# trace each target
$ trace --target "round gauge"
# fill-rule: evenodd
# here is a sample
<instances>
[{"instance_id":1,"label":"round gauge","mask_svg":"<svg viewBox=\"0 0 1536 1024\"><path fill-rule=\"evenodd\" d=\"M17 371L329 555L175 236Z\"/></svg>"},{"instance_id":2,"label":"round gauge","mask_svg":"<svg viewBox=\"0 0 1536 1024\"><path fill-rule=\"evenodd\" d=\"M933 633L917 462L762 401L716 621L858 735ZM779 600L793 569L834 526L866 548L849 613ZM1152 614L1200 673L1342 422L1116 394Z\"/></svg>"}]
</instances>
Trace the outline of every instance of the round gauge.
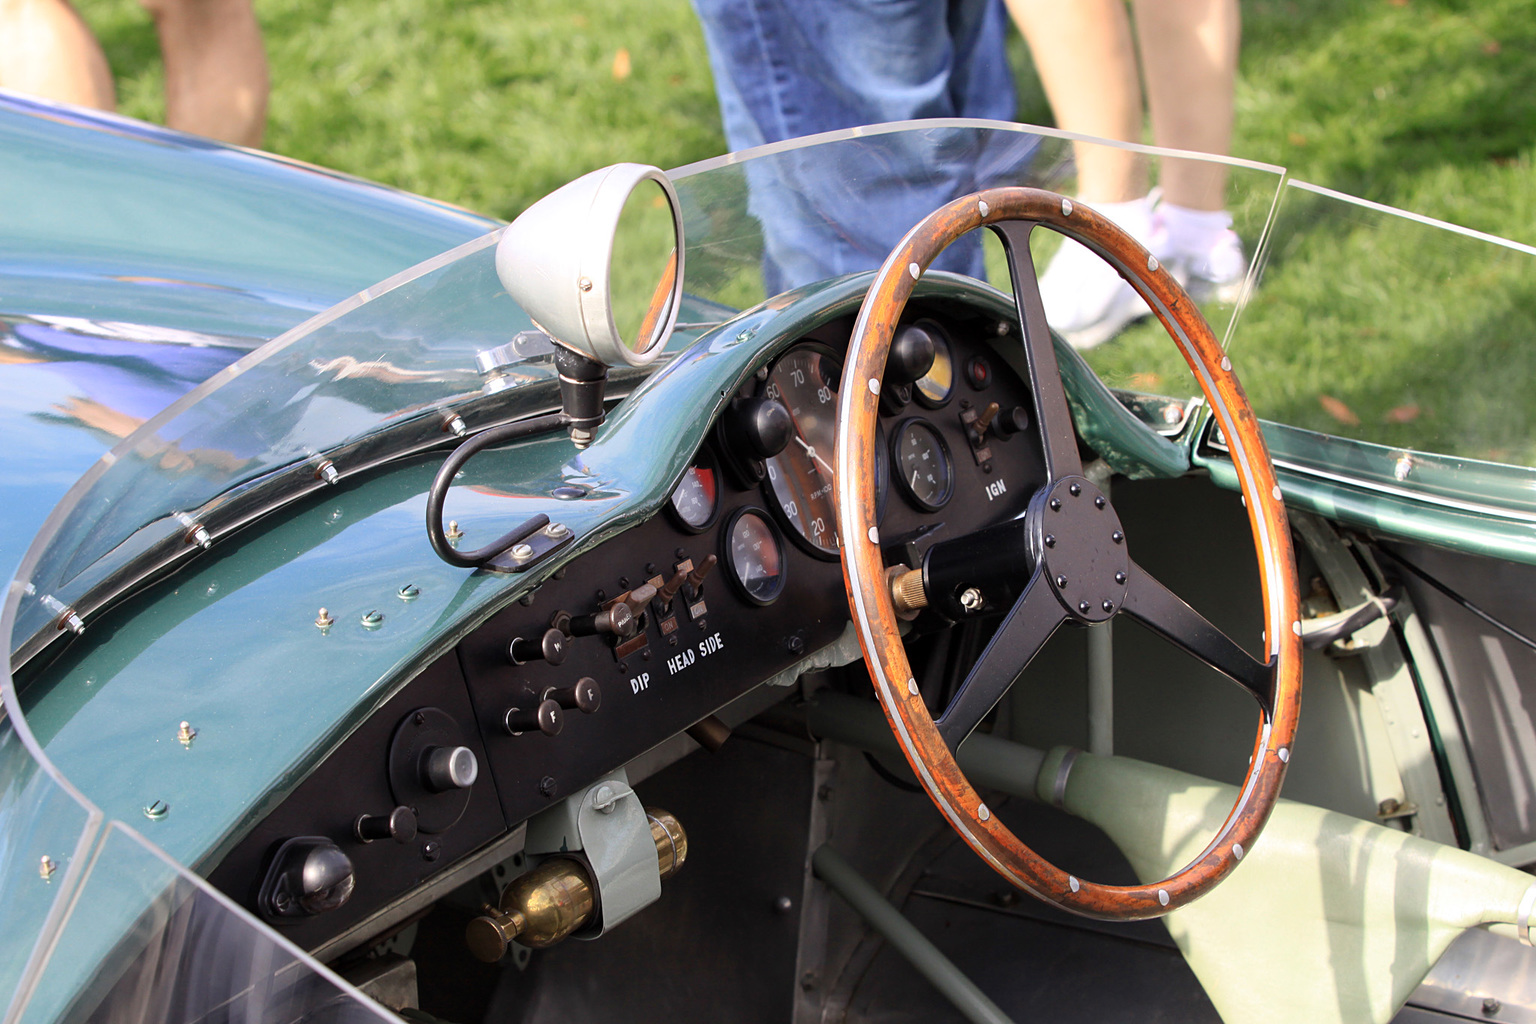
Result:
<instances>
[{"instance_id":1,"label":"round gauge","mask_svg":"<svg viewBox=\"0 0 1536 1024\"><path fill-rule=\"evenodd\" d=\"M892 443L892 453L896 477L905 496L922 511L937 512L951 499L954 485L954 471L949 449L939 432L927 420L912 418L903 422L898 428Z\"/></svg>"},{"instance_id":2,"label":"round gauge","mask_svg":"<svg viewBox=\"0 0 1536 1024\"><path fill-rule=\"evenodd\" d=\"M751 508L743 508L734 513L724 534L726 561L730 577L739 593L755 604L766 605L778 598L784 588L785 580L784 551L778 530L762 512Z\"/></svg>"},{"instance_id":3,"label":"round gauge","mask_svg":"<svg viewBox=\"0 0 1536 1024\"><path fill-rule=\"evenodd\" d=\"M719 475L712 459L701 452L700 458L687 470L670 497L669 509L678 523L690 532L700 533L714 523L719 511Z\"/></svg>"},{"instance_id":4,"label":"round gauge","mask_svg":"<svg viewBox=\"0 0 1536 1024\"><path fill-rule=\"evenodd\" d=\"M786 353L771 369L763 395L780 401L789 409L794 429L790 442L782 452L767 461L768 485L773 504L790 528L791 536L811 553L828 560L837 560L839 545L836 529L835 494L835 454L837 391L842 368L830 349L817 345L800 345Z\"/></svg>"},{"instance_id":5,"label":"round gauge","mask_svg":"<svg viewBox=\"0 0 1536 1024\"><path fill-rule=\"evenodd\" d=\"M926 374L915 382L913 388L915 397L924 405L933 408L941 407L949 401L954 389L955 373L953 352L946 334L933 321L923 321L918 324L932 339L934 346L934 362Z\"/></svg>"}]
</instances>

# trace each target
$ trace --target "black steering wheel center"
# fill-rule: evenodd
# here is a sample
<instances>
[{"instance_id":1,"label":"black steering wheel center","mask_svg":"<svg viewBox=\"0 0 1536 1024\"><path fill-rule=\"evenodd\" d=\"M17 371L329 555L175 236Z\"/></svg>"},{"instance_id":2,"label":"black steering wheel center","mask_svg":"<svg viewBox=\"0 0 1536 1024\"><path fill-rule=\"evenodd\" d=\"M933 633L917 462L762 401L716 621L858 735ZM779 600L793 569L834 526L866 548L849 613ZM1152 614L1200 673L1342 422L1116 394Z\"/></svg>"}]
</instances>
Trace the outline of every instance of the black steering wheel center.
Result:
<instances>
[{"instance_id":1,"label":"black steering wheel center","mask_svg":"<svg viewBox=\"0 0 1536 1024\"><path fill-rule=\"evenodd\" d=\"M1072 618L1083 623L1098 623L1112 618L1121 606L1126 590L1130 562L1122 524L1104 492L1089 479L1075 475L1062 477L1052 487L1035 495L1030 514L1043 579Z\"/></svg>"}]
</instances>

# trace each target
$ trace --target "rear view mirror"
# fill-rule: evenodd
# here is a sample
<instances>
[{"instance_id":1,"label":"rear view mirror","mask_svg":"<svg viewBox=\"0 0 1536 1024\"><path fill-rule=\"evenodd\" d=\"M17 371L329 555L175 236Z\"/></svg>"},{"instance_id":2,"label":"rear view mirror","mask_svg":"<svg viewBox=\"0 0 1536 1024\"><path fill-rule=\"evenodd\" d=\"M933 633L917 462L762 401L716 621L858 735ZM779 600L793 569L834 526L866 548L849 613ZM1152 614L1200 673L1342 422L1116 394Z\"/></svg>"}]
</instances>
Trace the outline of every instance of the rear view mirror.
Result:
<instances>
[{"instance_id":1,"label":"rear view mirror","mask_svg":"<svg viewBox=\"0 0 1536 1024\"><path fill-rule=\"evenodd\" d=\"M605 365L645 366L662 350L676 320L681 290L683 254L681 221L676 193L667 177L653 166L618 164L582 176L535 203L506 228L495 253L498 276L506 289L542 330L564 347Z\"/></svg>"}]
</instances>

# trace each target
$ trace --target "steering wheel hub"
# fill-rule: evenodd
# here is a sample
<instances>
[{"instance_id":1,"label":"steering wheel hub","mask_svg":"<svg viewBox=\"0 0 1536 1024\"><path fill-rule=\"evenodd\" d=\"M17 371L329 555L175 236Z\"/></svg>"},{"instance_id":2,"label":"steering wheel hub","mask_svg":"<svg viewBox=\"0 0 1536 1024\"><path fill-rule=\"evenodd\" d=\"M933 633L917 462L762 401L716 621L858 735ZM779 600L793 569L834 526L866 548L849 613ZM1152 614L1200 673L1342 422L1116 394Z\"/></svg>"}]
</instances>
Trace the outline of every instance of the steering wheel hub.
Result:
<instances>
[{"instance_id":1,"label":"steering wheel hub","mask_svg":"<svg viewBox=\"0 0 1536 1024\"><path fill-rule=\"evenodd\" d=\"M1085 624L1109 621L1123 604L1131 567L1123 527L1114 509L1101 489L1085 477L1075 475L1065 477L1035 495L1029 515L1040 555L1040 570L1070 617Z\"/></svg>"}]
</instances>

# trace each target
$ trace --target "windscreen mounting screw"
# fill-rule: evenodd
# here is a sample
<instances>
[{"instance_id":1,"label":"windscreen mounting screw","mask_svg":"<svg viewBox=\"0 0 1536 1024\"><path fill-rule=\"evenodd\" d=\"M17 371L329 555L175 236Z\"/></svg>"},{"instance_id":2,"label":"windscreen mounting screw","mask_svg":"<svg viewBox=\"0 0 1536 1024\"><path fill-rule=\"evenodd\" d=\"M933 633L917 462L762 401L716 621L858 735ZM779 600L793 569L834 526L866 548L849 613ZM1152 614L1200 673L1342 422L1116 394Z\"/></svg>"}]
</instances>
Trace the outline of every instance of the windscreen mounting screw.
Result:
<instances>
[{"instance_id":1,"label":"windscreen mounting screw","mask_svg":"<svg viewBox=\"0 0 1536 1024\"><path fill-rule=\"evenodd\" d=\"M539 793L546 798L552 797L556 789L556 780L551 776L545 776L541 778L538 787Z\"/></svg>"},{"instance_id":2,"label":"windscreen mounting screw","mask_svg":"<svg viewBox=\"0 0 1536 1024\"><path fill-rule=\"evenodd\" d=\"M151 820L159 820L164 818L168 814L169 806L162 800L156 800L143 808L143 813L145 817Z\"/></svg>"},{"instance_id":3,"label":"windscreen mounting screw","mask_svg":"<svg viewBox=\"0 0 1536 1024\"><path fill-rule=\"evenodd\" d=\"M383 613L375 609L365 612L360 619L361 624L365 629L372 630L378 629L383 623L384 619Z\"/></svg>"},{"instance_id":4,"label":"windscreen mounting screw","mask_svg":"<svg viewBox=\"0 0 1536 1024\"><path fill-rule=\"evenodd\" d=\"M408 584L399 588L397 595L402 601L413 601L420 596L420 588L413 584Z\"/></svg>"}]
</instances>

